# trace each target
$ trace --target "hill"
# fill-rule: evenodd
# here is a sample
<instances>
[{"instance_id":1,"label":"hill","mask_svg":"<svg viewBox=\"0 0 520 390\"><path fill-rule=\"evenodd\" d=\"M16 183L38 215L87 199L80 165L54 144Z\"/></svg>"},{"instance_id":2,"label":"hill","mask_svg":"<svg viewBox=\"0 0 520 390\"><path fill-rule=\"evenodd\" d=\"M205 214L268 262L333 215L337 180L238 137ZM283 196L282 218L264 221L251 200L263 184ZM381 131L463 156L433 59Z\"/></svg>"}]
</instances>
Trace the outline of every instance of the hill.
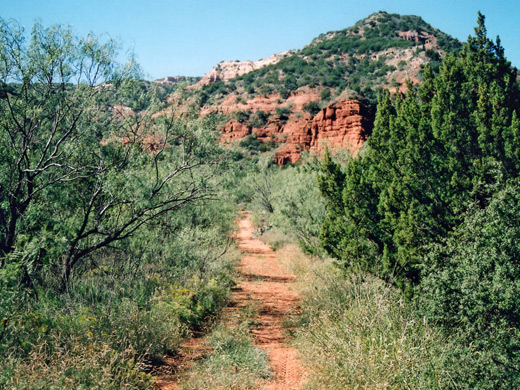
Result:
<instances>
[{"instance_id":1,"label":"hill","mask_svg":"<svg viewBox=\"0 0 520 390\"><path fill-rule=\"evenodd\" d=\"M427 63L436 71L446 52L459 50L460 43L448 35L433 27L417 16L403 16L379 11L343 30L325 33L316 38L301 50L289 51L255 62L222 62L215 67L195 85L181 89L168 98L174 108L189 106L204 115L219 113L226 115L227 122L222 125L223 132L222 141L226 142L247 137L245 144L253 148L261 144L264 151L279 146L273 159L281 164L298 161L302 150L321 150L325 145L348 149L352 154L356 154L371 130L373 108L378 92L384 89L405 91L407 79L414 84L421 83L423 70Z\"/></svg>"}]
</instances>

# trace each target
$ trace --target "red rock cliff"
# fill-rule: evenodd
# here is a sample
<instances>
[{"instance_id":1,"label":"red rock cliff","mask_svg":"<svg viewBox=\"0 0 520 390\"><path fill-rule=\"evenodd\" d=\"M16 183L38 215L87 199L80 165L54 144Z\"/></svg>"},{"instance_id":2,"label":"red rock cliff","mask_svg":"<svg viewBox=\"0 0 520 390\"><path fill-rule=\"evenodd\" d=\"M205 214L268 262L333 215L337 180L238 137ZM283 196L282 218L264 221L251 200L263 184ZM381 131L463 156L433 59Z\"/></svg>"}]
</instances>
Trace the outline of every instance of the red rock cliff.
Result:
<instances>
[{"instance_id":1,"label":"red rock cliff","mask_svg":"<svg viewBox=\"0 0 520 390\"><path fill-rule=\"evenodd\" d=\"M322 109L313 119L311 128L313 137L311 143L311 147L319 150L327 146L346 149L356 156L372 127L372 114L369 107L357 100L346 100Z\"/></svg>"},{"instance_id":2,"label":"red rock cliff","mask_svg":"<svg viewBox=\"0 0 520 390\"><path fill-rule=\"evenodd\" d=\"M312 118L291 118L285 123L272 118L265 126L260 128L250 127L245 124L232 121L228 122L223 130L222 142L229 142L235 139L242 138L252 133L256 134L257 138L262 141L272 140L278 144L284 145L274 156L275 161L280 165L297 162L300 158L303 150L322 152L326 146L332 149L345 149L356 156L372 128L373 116L369 106L357 100L343 100L323 108Z\"/></svg>"}]
</instances>

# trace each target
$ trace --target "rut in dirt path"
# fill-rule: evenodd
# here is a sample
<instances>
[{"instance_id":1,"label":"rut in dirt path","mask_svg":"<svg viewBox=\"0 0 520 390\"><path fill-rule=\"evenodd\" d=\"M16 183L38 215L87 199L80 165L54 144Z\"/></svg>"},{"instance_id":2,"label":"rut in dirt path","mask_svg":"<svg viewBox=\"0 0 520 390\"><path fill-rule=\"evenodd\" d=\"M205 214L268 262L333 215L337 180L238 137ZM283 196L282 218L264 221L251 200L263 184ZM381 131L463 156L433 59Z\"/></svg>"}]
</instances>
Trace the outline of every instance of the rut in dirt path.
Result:
<instances>
[{"instance_id":1,"label":"rut in dirt path","mask_svg":"<svg viewBox=\"0 0 520 390\"><path fill-rule=\"evenodd\" d=\"M224 313L224 321L235 316L240 309L250 306L252 300L259 305L259 313L254 320L255 324L252 333L255 345L267 353L270 365L273 371L272 380L264 383L260 386L258 390L296 390L302 387L305 377L303 367L295 349L289 346L284 326L284 322L291 317L299 314L299 296L295 291L293 284L296 276L282 270L274 251L261 241L253 237L254 228L248 213L244 212L240 214L239 227L236 237L239 247L243 253L239 268L241 279L239 283L234 289L232 300ZM195 361L203 358L211 352L200 337L189 340L181 346L180 353L165 363L170 372L158 376L157 387L162 390L178 390L179 382L189 371Z\"/></svg>"},{"instance_id":2,"label":"rut in dirt path","mask_svg":"<svg viewBox=\"0 0 520 390\"><path fill-rule=\"evenodd\" d=\"M278 390L301 389L304 378L304 370L296 350L289 346L283 323L290 317L298 314L299 304L299 295L295 292L293 284L296 276L283 270L280 265L274 251L261 241L253 237L254 228L248 214L243 212L239 222L239 230L237 235L239 248L244 252L239 268L242 275L242 280L237 287L233 297L234 302L237 307L246 306L251 300L258 301L260 306L259 313L255 320L257 324L253 330L255 344L261 349L267 352L270 364L273 370L273 380L263 385L260 389Z\"/></svg>"}]
</instances>

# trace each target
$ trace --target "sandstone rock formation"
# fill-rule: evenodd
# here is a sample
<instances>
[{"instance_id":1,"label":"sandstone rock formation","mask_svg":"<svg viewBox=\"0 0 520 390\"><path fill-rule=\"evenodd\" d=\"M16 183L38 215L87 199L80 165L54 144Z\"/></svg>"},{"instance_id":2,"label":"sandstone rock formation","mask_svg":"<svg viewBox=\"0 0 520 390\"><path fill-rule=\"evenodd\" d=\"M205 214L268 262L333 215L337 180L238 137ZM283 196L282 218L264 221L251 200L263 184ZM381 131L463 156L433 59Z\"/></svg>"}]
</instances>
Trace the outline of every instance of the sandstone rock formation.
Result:
<instances>
[{"instance_id":1,"label":"sandstone rock formation","mask_svg":"<svg viewBox=\"0 0 520 390\"><path fill-rule=\"evenodd\" d=\"M274 64L293 53L290 51L286 51L272 56L266 59L262 59L257 61L246 61L242 62L236 61L223 61L216 66L208 73L202 77L198 84L201 85L205 85L220 81L226 81L258 69L271 64Z\"/></svg>"},{"instance_id":2,"label":"sandstone rock formation","mask_svg":"<svg viewBox=\"0 0 520 390\"><path fill-rule=\"evenodd\" d=\"M346 149L355 156L358 152L372 129L373 115L371 109L367 104L358 100L347 99L334 103L324 108L312 118L308 117L298 118L292 117L286 122L281 121L274 117L263 127L259 128L249 126L245 123L230 121L224 127L221 141L227 143L237 139L243 138L250 134L255 134L260 141L265 142L272 140L277 144L282 145L274 157L275 162L280 165L297 162L301 157L301 153L305 150L320 152L326 147L333 149Z\"/></svg>"},{"instance_id":3,"label":"sandstone rock formation","mask_svg":"<svg viewBox=\"0 0 520 390\"><path fill-rule=\"evenodd\" d=\"M420 30L414 30L412 31L406 31L398 32L398 36L403 39L414 42L419 42L424 44L426 49L432 49L437 42L437 38L433 34Z\"/></svg>"},{"instance_id":4,"label":"sandstone rock formation","mask_svg":"<svg viewBox=\"0 0 520 390\"><path fill-rule=\"evenodd\" d=\"M344 148L350 151L353 155L357 154L372 128L373 119L373 115L369 106L357 100L344 100L322 109L313 119L311 128L312 136L311 147L320 150L327 146Z\"/></svg>"}]
</instances>

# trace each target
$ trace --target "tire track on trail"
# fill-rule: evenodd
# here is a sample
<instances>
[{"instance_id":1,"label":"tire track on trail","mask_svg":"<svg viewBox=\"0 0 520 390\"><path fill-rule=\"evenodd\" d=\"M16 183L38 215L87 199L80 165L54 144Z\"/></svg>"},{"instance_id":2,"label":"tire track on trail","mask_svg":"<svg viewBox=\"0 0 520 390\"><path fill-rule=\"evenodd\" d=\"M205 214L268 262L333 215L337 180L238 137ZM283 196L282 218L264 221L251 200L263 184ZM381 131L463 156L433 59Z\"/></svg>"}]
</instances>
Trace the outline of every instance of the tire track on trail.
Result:
<instances>
[{"instance_id":1,"label":"tire track on trail","mask_svg":"<svg viewBox=\"0 0 520 390\"><path fill-rule=\"evenodd\" d=\"M303 366L298 357L297 350L289 346L283 324L286 319L299 313L299 296L295 291L293 286L295 279L294 275L283 270L279 263L275 252L268 246L258 239L254 239L254 227L247 212L243 212L240 217L237 237L239 248L244 252L239 268L242 278L235 291L233 299L237 307L245 306L252 300L260 303L259 313L255 319L256 325L252 331L255 343L260 348L268 354L270 364L273 370L273 380L264 384L260 389L271 390L281 390L298 389L302 387L305 376Z\"/></svg>"},{"instance_id":2,"label":"tire track on trail","mask_svg":"<svg viewBox=\"0 0 520 390\"><path fill-rule=\"evenodd\" d=\"M276 254L270 247L254 237L254 227L248 212L242 212L238 221L239 229L235 236L236 241L243 254L238 268L241 275L240 282L233 289L232 301L224 311L223 321L237 315L241 309L250 306L252 301L258 304L258 313L254 320L252 334L255 345L267 353L270 365L272 369L272 379L261 384L258 390L297 390L301 388L305 379L305 374L303 366L298 356L297 350L289 346L287 336L284 327L284 322L291 317L299 314L299 296L294 287L295 275L284 271L278 261ZM157 387L162 390L179 390L179 382L193 365L194 360L197 360L210 353L201 338L189 340L181 346L181 352L167 363L176 374L158 376Z\"/></svg>"}]
</instances>

